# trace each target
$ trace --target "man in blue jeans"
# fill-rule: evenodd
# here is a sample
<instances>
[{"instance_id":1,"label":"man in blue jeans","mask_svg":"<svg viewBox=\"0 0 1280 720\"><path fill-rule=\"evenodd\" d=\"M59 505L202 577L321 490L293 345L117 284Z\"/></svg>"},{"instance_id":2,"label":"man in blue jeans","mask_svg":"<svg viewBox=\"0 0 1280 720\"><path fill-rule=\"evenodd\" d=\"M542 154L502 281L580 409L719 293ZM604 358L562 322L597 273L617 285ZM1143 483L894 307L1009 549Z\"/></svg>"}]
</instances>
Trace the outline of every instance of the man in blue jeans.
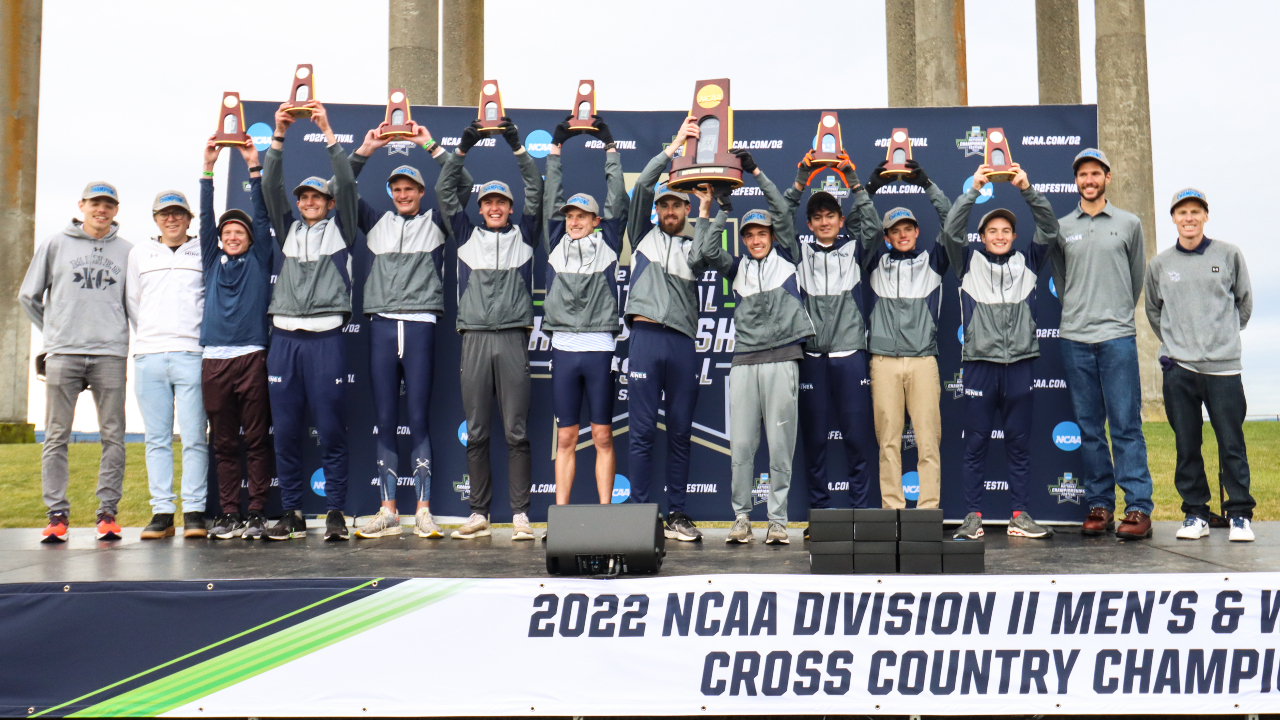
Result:
<instances>
[{"instance_id":1,"label":"man in blue jeans","mask_svg":"<svg viewBox=\"0 0 1280 720\"><path fill-rule=\"evenodd\" d=\"M1143 539L1151 536L1152 489L1141 422L1141 390L1134 313L1144 283L1145 249L1141 220L1134 214L1118 209L1105 198L1111 178L1109 162L1102 151L1090 147L1078 153L1073 164L1080 200L1077 208L1058 220L1062 231L1050 252L1062 306L1060 331L1062 359L1080 431L1084 458L1086 499L1090 509L1081 534L1099 536L1114 529L1118 539ZM1113 516L1117 483L1125 493L1125 516L1117 529ZM1109 424L1111 439L1110 451L1104 429Z\"/></svg>"}]
</instances>

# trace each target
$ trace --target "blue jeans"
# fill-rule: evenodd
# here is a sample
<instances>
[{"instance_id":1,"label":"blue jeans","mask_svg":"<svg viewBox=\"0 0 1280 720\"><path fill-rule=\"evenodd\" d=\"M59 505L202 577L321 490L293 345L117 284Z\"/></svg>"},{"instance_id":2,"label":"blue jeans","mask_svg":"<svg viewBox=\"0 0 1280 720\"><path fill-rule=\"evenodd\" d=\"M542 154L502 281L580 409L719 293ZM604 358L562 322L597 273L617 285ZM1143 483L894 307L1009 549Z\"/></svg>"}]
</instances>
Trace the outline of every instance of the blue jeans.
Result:
<instances>
[{"instance_id":1,"label":"blue jeans","mask_svg":"<svg viewBox=\"0 0 1280 720\"><path fill-rule=\"evenodd\" d=\"M208 465L207 422L202 393L202 354L197 352L165 352L135 355L135 391L145 428L145 453L153 513L176 513L174 485L172 448L175 404L182 437L182 499L184 512L203 512L206 506Z\"/></svg>"},{"instance_id":2,"label":"blue jeans","mask_svg":"<svg viewBox=\"0 0 1280 720\"><path fill-rule=\"evenodd\" d=\"M1117 483L1124 492L1125 512L1140 511L1149 515L1153 509L1151 480L1141 422L1141 390L1136 338L1131 336L1097 343L1083 343L1061 339L1061 355L1074 409L1080 429L1084 464L1087 508L1101 507L1110 511L1115 507ZM1109 422L1111 449L1107 445L1106 427Z\"/></svg>"}]
</instances>

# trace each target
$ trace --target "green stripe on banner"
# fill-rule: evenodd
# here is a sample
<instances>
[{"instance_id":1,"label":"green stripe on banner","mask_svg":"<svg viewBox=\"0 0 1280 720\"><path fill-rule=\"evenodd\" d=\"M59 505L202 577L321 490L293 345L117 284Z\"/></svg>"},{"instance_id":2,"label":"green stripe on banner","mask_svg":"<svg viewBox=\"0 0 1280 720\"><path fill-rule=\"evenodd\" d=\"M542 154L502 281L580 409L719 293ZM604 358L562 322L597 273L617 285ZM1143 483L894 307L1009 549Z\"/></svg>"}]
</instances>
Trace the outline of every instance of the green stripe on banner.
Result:
<instances>
[{"instance_id":1,"label":"green stripe on banner","mask_svg":"<svg viewBox=\"0 0 1280 720\"><path fill-rule=\"evenodd\" d=\"M469 586L471 581L426 583L410 580L220 655L73 714L68 717L120 717L139 716L154 717L280 666L451 596Z\"/></svg>"}]
</instances>

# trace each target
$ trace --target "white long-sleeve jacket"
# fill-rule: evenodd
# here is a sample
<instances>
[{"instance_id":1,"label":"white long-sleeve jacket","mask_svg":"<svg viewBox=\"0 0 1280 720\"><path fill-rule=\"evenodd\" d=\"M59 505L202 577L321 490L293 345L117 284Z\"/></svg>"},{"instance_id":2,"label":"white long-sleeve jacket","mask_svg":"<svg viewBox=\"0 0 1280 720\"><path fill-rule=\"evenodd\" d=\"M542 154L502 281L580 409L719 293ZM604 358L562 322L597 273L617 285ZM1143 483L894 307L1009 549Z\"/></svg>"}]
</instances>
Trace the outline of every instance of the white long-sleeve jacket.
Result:
<instances>
[{"instance_id":1,"label":"white long-sleeve jacket","mask_svg":"<svg viewBox=\"0 0 1280 720\"><path fill-rule=\"evenodd\" d=\"M200 244L198 238L191 238L175 251L154 239L135 245L129 255L126 295L129 319L133 330L133 355L165 352L201 352L200 336L205 292Z\"/></svg>"}]
</instances>

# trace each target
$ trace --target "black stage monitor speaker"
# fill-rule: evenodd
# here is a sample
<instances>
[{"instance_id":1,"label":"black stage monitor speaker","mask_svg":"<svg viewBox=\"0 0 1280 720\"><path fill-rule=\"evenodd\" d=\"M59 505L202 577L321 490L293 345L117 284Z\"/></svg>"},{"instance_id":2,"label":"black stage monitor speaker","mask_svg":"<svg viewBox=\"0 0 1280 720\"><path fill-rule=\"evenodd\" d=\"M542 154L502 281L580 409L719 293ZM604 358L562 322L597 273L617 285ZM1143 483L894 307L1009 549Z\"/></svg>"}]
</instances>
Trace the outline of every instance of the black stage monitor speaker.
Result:
<instances>
[{"instance_id":1,"label":"black stage monitor speaker","mask_svg":"<svg viewBox=\"0 0 1280 720\"><path fill-rule=\"evenodd\" d=\"M657 504L620 503L607 505L556 505L548 508L548 536L546 546L547 571L552 574L579 575L653 574L660 570L665 554L665 538L662 519Z\"/></svg>"}]
</instances>

